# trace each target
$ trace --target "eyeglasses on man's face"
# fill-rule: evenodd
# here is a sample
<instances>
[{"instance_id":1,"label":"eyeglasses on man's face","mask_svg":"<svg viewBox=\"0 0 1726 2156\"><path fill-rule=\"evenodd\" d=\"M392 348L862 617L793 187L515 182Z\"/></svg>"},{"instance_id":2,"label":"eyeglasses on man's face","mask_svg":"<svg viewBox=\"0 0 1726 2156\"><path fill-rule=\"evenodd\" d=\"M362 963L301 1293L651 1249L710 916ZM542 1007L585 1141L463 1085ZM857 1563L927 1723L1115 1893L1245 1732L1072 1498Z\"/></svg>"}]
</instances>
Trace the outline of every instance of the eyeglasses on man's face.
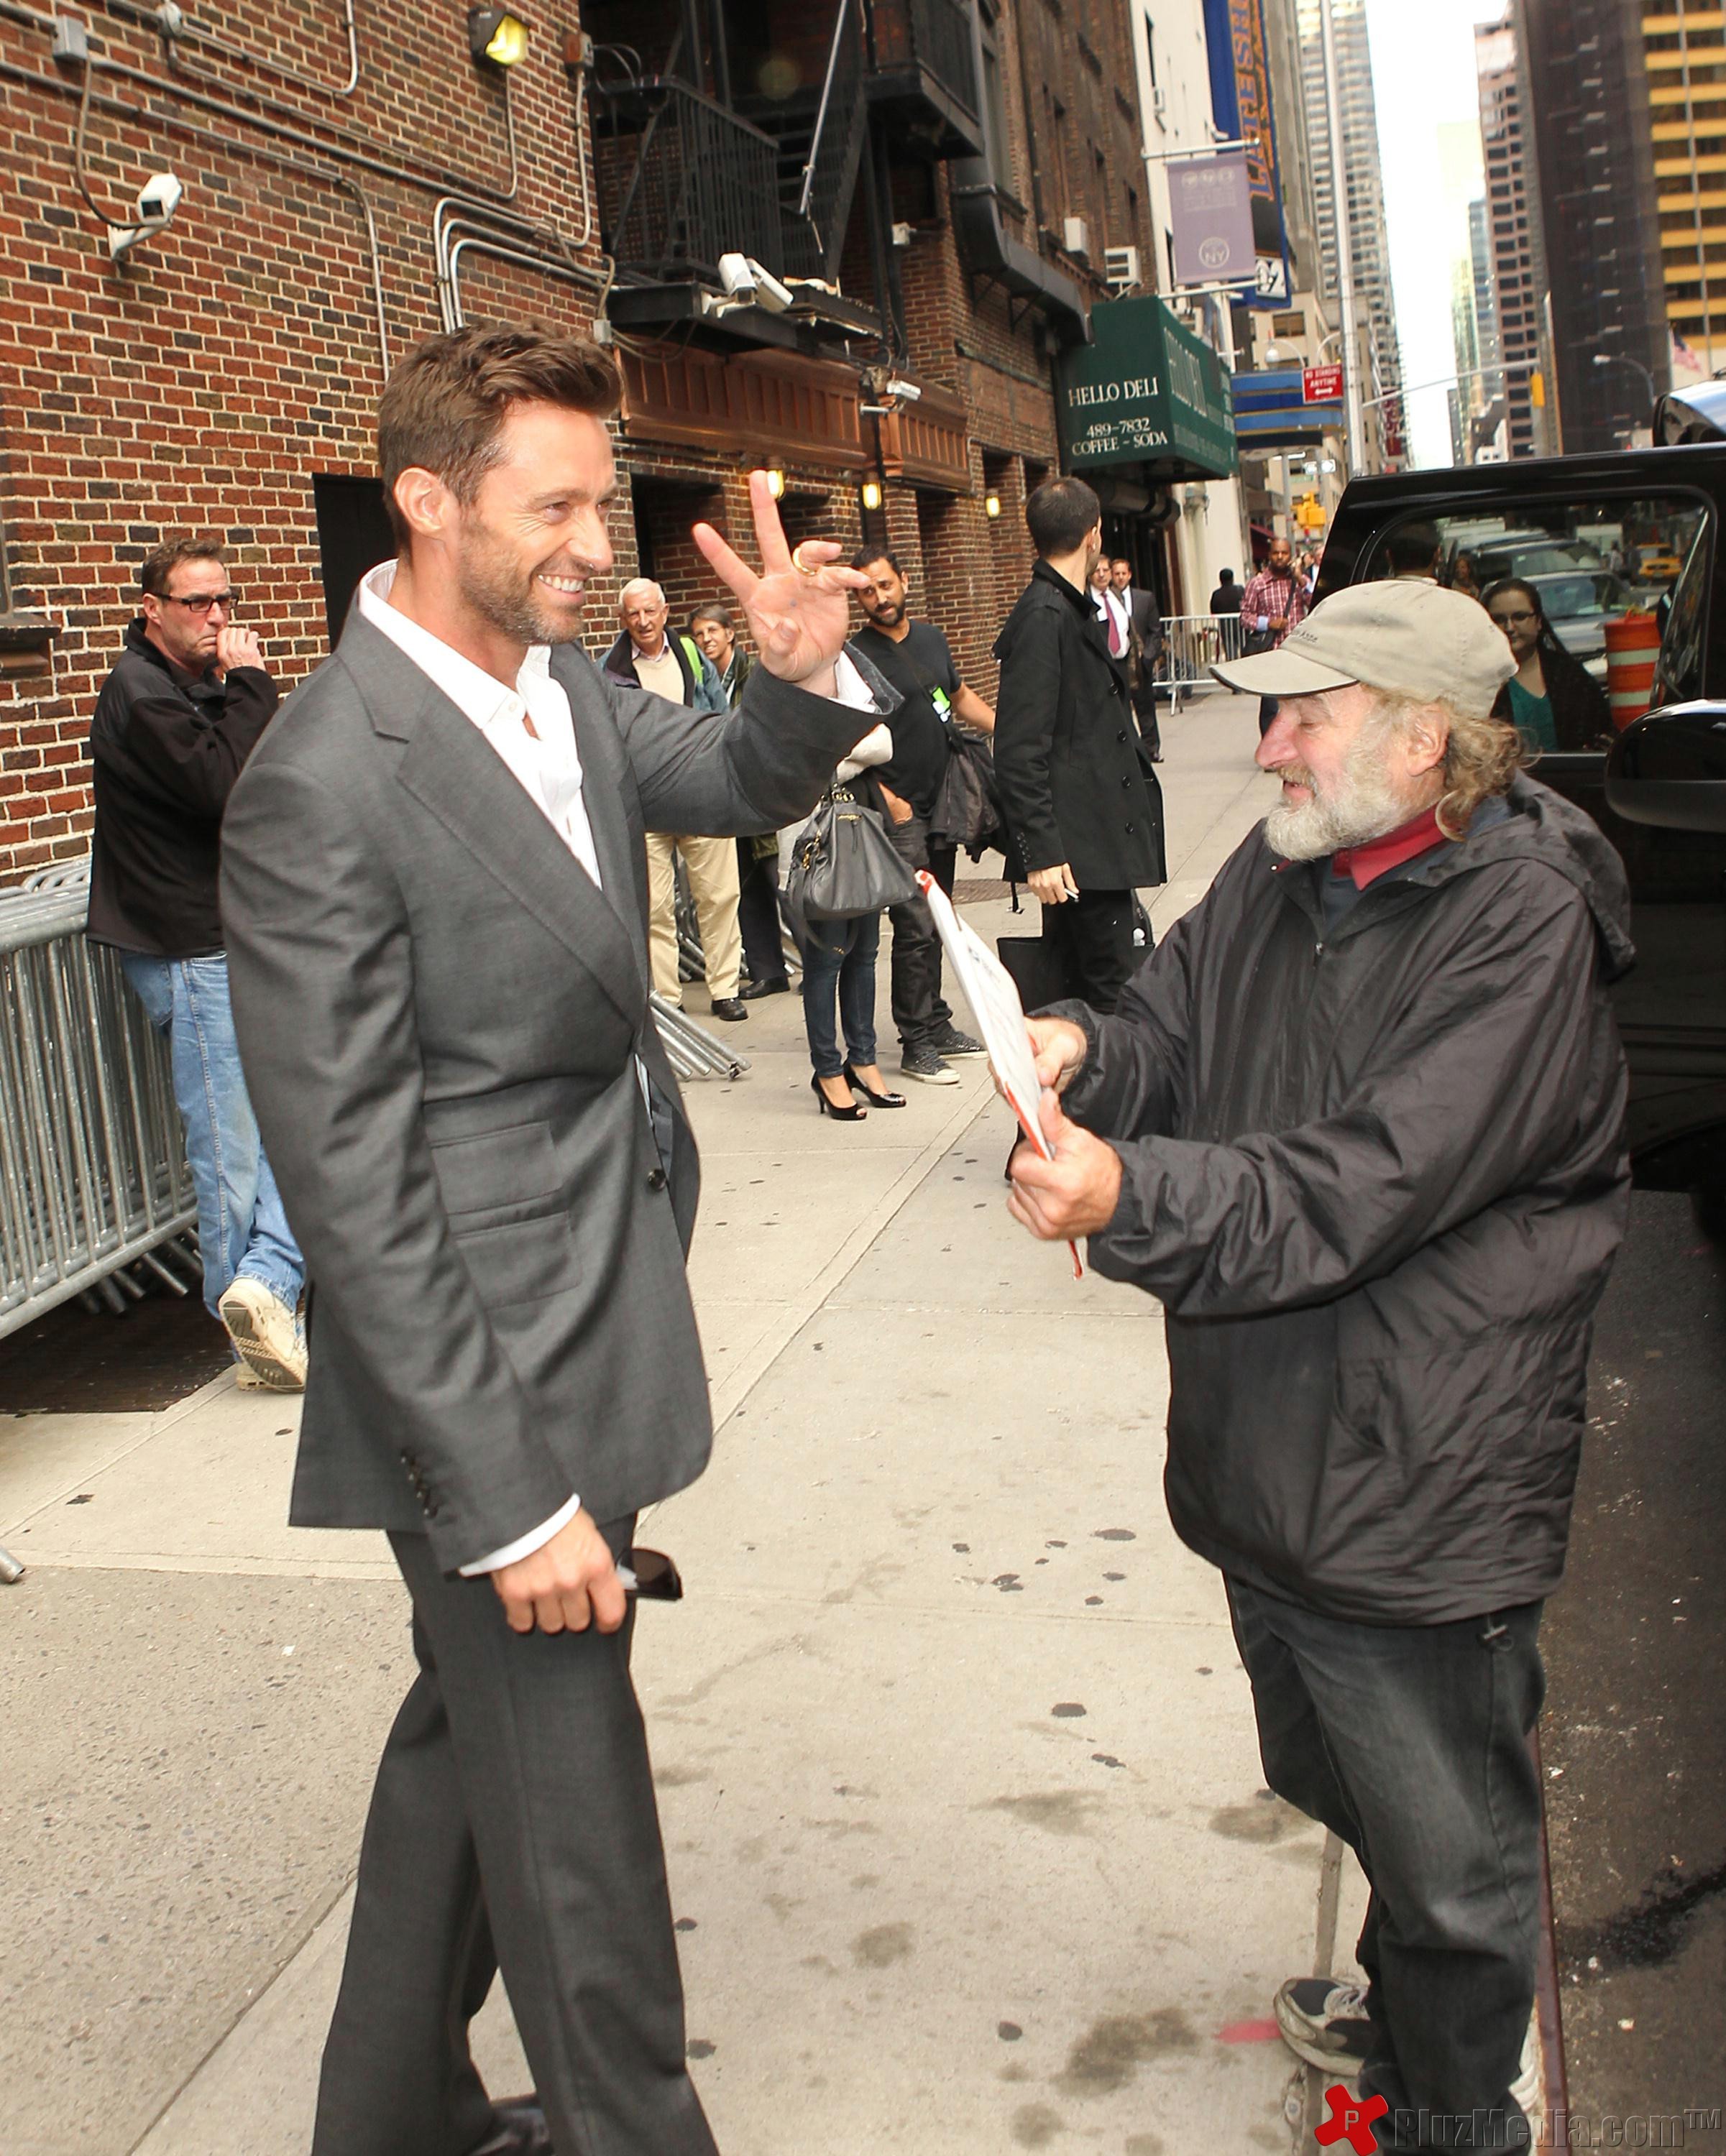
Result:
<instances>
[{"instance_id":1,"label":"eyeglasses on man's face","mask_svg":"<svg viewBox=\"0 0 1726 2156\"><path fill-rule=\"evenodd\" d=\"M218 607L230 614L238 603L238 595L231 589L214 593L196 593L187 595L162 594L165 602L182 606L198 617L206 616L213 608Z\"/></svg>"}]
</instances>

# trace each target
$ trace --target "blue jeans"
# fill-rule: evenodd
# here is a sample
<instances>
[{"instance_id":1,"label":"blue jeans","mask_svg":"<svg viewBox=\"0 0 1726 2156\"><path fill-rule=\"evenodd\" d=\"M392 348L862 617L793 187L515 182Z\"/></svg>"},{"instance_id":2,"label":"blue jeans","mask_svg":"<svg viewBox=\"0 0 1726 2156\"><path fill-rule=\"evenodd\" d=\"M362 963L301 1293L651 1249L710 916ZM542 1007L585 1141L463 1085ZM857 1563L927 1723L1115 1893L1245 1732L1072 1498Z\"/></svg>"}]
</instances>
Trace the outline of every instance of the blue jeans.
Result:
<instances>
[{"instance_id":1,"label":"blue jeans","mask_svg":"<svg viewBox=\"0 0 1726 2156\"><path fill-rule=\"evenodd\" d=\"M1232 1577L1226 1583L1236 1639L1251 1686L1266 1784L1287 1800L1354 1848L1372 1891L1357 1956L1367 1976L1374 2043L1359 2075L1363 2095L1383 2094L1390 2109L1374 2130L1385 2151L1525 2150L1530 2128L1511 2094L1535 1994L1541 1794L1527 1742L1544 1696L1538 1602L1452 1623L1410 1627L1348 1622L1263 1593Z\"/></svg>"},{"instance_id":2,"label":"blue jeans","mask_svg":"<svg viewBox=\"0 0 1726 2156\"><path fill-rule=\"evenodd\" d=\"M877 1053L875 1026L876 966L881 933L881 915L877 912L839 919L807 921L802 992L806 1031L814 1072L820 1077L839 1077L847 1060L854 1065L872 1066ZM846 1051L842 1057L835 1024L835 987Z\"/></svg>"},{"instance_id":3,"label":"blue jeans","mask_svg":"<svg viewBox=\"0 0 1726 2156\"><path fill-rule=\"evenodd\" d=\"M226 1287L240 1276L258 1279L291 1310L298 1304L305 1276L304 1262L289 1227L247 1094L231 1013L227 959L224 953L182 961L120 952L121 969L154 1026L169 1042L173 1084L197 1199L205 1301L213 1317Z\"/></svg>"}]
</instances>

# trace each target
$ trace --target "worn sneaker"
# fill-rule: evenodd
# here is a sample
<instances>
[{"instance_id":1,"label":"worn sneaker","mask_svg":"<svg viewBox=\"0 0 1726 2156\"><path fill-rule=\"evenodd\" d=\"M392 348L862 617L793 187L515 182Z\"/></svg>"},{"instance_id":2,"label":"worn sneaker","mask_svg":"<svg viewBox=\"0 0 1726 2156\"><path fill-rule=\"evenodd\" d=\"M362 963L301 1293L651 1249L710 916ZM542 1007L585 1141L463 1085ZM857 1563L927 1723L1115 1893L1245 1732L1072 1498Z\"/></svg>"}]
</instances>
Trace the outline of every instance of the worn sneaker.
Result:
<instances>
[{"instance_id":1,"label":"worn sneaker","mask_svg":"<svg viewBox=\"0 0 1726 2156\"><path fill-rule=\"evenodd\" d=\"M247 1367L267 1389L283 1391L303 1390L306 1372L306 1349L303 1331L294 1312L261 1281L241 1275L233 1281L219 1300L218 1312L235 1348Z\"/></svg>"},{"instance_id":2,"label":"worn sneaker","mask_svg":"<svg viewBox=\"0 0 1726 2156\"><path fill-rule=\"evenodd\" d=\"M1326 1977L1290 1979L1280 1986L1274 2000L1275 2016L1284 2040L1299 2058L1324 2071L1347 2075L1366 2058L1372 2044L1372 2025L1366 2011L1366 1987Z\"/></svg>"},{"instance_id":3,"label":"worn sneaker","mask_svg":"<svg viewBox=\"0 0 1726 2156\"><path fill-rule=\"evenodd\" d=\"M1530 2123L1539 2128L1545 2115L1544 2055L1539 2025L1538 2004L1531 2016L1522 2052L1518 2076L1511 2087L1510 2094Z\"/></svg>"},{"instance_id":4,"label":"worn sneaker","mask_svg":"<svg viewBox=\"0 0 1726 2156\"><path fill-rule=\"evenodd\" d=\"M937 1055L945 1059L961 1059L983 1056L988 1053L984 1043L949 1024L929 1043Z\"/></svg>"},{"instance_id":5,"label":"worn sneaker","mask_svg":"<svg viewBox=\"0 0 1726 2156\"><path fill-rule=\"evenodd\" d=\"M899 1069L906 1077L935 1085L958 1085L958 1079L933 1048L927 1045L905 1049Z\"/></svg>"}]
</instances>

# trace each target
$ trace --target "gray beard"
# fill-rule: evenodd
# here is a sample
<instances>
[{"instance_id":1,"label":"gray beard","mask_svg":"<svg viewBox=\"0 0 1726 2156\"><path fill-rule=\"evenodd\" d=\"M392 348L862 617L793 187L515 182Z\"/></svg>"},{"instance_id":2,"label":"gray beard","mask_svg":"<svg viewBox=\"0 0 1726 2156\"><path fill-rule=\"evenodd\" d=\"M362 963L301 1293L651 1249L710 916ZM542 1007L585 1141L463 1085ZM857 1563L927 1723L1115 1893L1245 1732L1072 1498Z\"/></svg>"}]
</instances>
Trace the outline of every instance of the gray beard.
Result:
<instances>
[{"instance_id":1,"label":"gray beard","mask_svg":"<svg viewBox=\"0 0 1726 2156\"><path fill-rule=\"evenodd\" d=\"M1415 812L1371 762L1370 750L1358 746L1341 782L1328 798L1318 796L1305 804L1278 803L1266 816L1263 829L1266 844L1278 857L1294 861L1316 859L1383 837L1409 820Z\"/></svg>"},{"instance_id":2,"label":"gray beard","mask_svg":"<svg viewBox=\"0 0 1726 2156\"><path fill-rule=\"evenodd\" d=\"M488 547L469 539L461 552L461 586L464 597L476 613L502 634L527 647L571 643L579 639L579 619L552 619L537 604L531 580L525 588L516 580L519 572L504 563Z\"/></svg>"}]
</instances>

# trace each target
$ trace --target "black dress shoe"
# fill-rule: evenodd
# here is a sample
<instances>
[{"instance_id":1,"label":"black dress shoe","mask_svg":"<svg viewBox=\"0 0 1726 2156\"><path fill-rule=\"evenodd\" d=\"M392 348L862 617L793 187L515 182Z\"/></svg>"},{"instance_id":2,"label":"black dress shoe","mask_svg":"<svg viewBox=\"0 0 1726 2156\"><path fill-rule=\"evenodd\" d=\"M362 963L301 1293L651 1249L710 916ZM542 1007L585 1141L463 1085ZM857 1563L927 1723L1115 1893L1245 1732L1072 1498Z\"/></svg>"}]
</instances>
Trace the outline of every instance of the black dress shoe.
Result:
<instances>
[{"instance_id":1,"label":"black dress shoe","mask_svg":"<svg viewBox=\"0 0 1726 2156\"><path fill-rule=\"evenodd\" d=\"M711 1014L716 1018L727 1022L737 1022L747 1019L748 1014L742 1001L737 996L728 998L716 998L711 1000Z\"/></svg>"},{"instance_id":2,"label":"black dress shoe","mask_svg":"<svg viewBox=\"0 0 1726 2156\"><path fill-rule=\"evenodd\" d=\"M790 992L789 978L783 975L751 982L740 990L740 1000L747 1001Z\"/></svg>"},{"instance_id":3,"label":"black dress shoe","mask_svg":"<svg viewBox=\"0 0 1726 2156\"><path fill-rule=\"evenodd\" d=\"M496 2123L493 2133L469 2153L470 2156L556 2156L546 2118L536 2094L500 2102L494 2105Z\"/></svg>"}]
</instances>

